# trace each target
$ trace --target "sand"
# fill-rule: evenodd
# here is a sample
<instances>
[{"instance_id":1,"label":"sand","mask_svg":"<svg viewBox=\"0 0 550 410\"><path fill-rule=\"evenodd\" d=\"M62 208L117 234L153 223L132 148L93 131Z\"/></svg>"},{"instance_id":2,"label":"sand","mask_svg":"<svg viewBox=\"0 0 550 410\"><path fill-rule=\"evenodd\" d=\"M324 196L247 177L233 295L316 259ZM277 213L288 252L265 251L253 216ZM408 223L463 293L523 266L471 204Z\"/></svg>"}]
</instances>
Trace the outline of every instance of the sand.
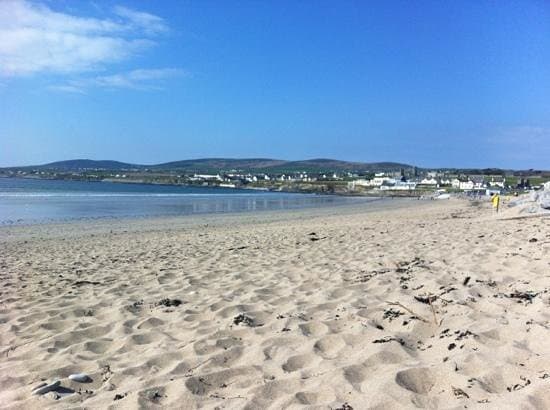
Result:
<instances>
[{"instance_id":1,"label":"sand","mask_svg":"<svg viewBox=\"0 0 550 410\"><path fill-rule=\"evenodd\" d=\"M0 228L0 403L2 408L182 408L276 409L283 408L337 409L460 408L550 408L550 219L501 220L495 217L488 204L452 201L410 201L387 210L358 206L336 209L192 218L152 219L137 221L103 221ZM46 395L31 395L34 386L57 380L62 385ZM93 380L88 384L67 379L73 373L86 373Z\"/></svg>"}]
</instances>

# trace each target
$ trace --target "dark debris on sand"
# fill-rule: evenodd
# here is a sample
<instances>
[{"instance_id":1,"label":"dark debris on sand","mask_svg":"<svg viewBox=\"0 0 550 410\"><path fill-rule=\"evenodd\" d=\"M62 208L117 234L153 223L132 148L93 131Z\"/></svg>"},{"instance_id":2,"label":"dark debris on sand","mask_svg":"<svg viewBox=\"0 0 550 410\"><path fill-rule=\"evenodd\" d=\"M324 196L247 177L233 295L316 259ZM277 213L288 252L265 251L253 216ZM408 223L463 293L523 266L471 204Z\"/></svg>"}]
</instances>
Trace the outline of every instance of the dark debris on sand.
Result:
<instances>
[{"instance_id":1,"label":"dark debris on sand","mask_svg":"<svg viewBox=\"0 0 550 410\"><path fill-rule=\"evenodd\" d=\"M97 281L82 280L78 280L80 281L75 281L73 284L73 286L77 286L78 287L85 285L99 285L102 283Z\"/></svg>"},{"instance_id":2,"label":"dark debris on sand","mask_svg":"<svg viewBox=\"0 0 550 410\"><path fill-rule=\"evenodd\" d=\"M523 383L517 383L512 386L509 386L506 388L508 392L510 392L520 390L526 387L531 384L531 380L523 376L520 376L520 380L521 379Z\"/></svg>"},{"instance_id":3,"label":"dark debris on sand","mask_svg":"<svg viewBox=\"0 0 550 410\"><path fill-rule=\"evenodd\" d=\"M139 300L141 301L137 301L126 307L127 310L133 313L138 313L144 304L143 300Z\"/></svg>"},{"instance_id":4,"label":"dark debris on sand","mask_svg":"<svg viewBox=\"0 0 550 410\"><path fill-rule=\"evenodd\" d=\"M518 303L522 303L529 304L533 303L533 299L537 297L539 294L539 292L529 291L515 291L508 294L500 293L499 293L492 295L496 298L501 298L503 297L512 299L516 299Z\"/></svg>"},{"instance_id":5,"label":"dark debris on sand","mask_svg":"<svg viewBox=\"0 0 550 410\"><path fill-rule=\"evenodd\" d=\"M391 271L388 269L381 269L379 270L375 270L371 272L363 271L360 272L354 280L354 282L359 283L363 283L367 282L374 277L378 275L386 274L387 273Z\"/></svg>"},{"instance_id":6,"label":"dark debris on sand","mask_svg":"<svg viewBox=\"0 0 550 410\"><path fill-rule=\"evenodd\" d=\"M113 400L115 401L120 400L126 397L127 395L127 393L123 393L125 394L116 394Z\"/></svg>"},{"instance_id":7,"label":"dark debris on sand","mask_svg":"<svg viewBox=\"0 0 550 410\"><path fill-rule=\"evenodd\" d=\"M538 293L530 291L522 292L517 291L509 294L508 297L525 301L532 303L532 301L538 294Z\"/></svg>"},{"instance_id":8,"label":"dark debris on sand","mask_svg":"<svg viewBox=\"0 0 550 410\"><path fill-rule=\"evenodd\" d=\"M317 241L322 240L328 238L326 237L310 237L310 241L314 242Z\"/></svg>"},{"instance_id":9,"label":"dark debris on sand","mask_svg":"<svg viewBox=\"0 0 550 410\"><path fill-rule=\"evenodd\" d=\"M410 261L406 261L398 262L397 265L396 272L401 273L406 273L410 272L413 268L417 267L422 268L429 269L429 268L424 260L420 258L416 257L414 259Z\"/></svg>"},{"instance_id":10,"label":"dark debris on sand","mask_svg":"<svg viewBox=\"0 0 550 410\"><path fill-rule=\"evenodd\" d=\"M243 250L248 248L248 246L241 246L237 247L233 247L227 249L230 251L237 250Z\"/></svg>"},{"instance_id":11,"label":"dark debris on sand","mask_svg":"<svg viewBox=\"0 0 550 410\"><path fill-rule=\"evenodd\" d=\"M402 338L388 336L383 338L374 340L372 343L377 344L382 343L386 343L394 341L399 343L400 345L405 346L406 343L405 342Z\"/></svg>"},{"instance_id":12,"label":"dark debris on sand","mask_svg":"<svg viewBox=\"0 0 550 410\"><path fill-rule=\"evenodd\" d=\"M262 324L258 324L254 319L242 313L233 318L233 322L235 325L244 324L247 326L252 327L257 327L262 326Z\"/></svg>"},{"instance_id":13,"label":"dark debris on sand","mask_svg":"<svg viewBox=\"0 0 550 410\"><path fill-rule=\"evenodd\" d=\"M469 398L470 396L463 390L459 388L452 386L452 388L454 395L458 398Z\"/></svg>"},{"instance_id":14,"label":"dark debris on sand","mask_svg":"<svg viewBox=\"0 0 550 410\"><path fill-rule=\"evenodd\" d=\"M437 300L437 296L435 295L418 295L413 298L419 302L426 304L431 304Z\"/></svg>"},{"instance_id":15,"label":"dark debris on sand","mask_svg":"<svg viewBox=\"0 0 550 410\"><path fill-rule=\"evenodd\" d=\"M334 409L335 410L353 410L353 407L349 404L346 402L341 405L341 406Z\"/></svg>"},{"instance_id":16,"label":"dark debris on sand","mask_svg":"<svg viewBox=\"0 0 550 410\"><path fill-rule=\"evenodd\" d=\"M174 307L176 307L180 306L183 302L182 301L178 299L173 299L165 298L159 301L160 302L155 303L155 306Z\"/></svg>"},{"instance_id":17,"label":"dark debris on sand","mask_svg":"<svg viewBox=\"0 0 550 410\"><path fill-rule=\"evenodd\" d=\"M388 319L390 322L398 318L403 315L405 314L399 310L398 310L391 308L389 309L388 309L384 312L383 319Z\"/></svg>"},{"instance_id":18,"label":"dark debris on sand","mask_svg":"<svg viewBox=\"0 0 550 410\"><path fill-rule=\"evenodd\" d=\"M313 232L312 232L308 234L309 238L309 240L313 242L325 239L327 239L327 236L323 237L319 237L317 233Z\"/></svg>"}]
</instances>

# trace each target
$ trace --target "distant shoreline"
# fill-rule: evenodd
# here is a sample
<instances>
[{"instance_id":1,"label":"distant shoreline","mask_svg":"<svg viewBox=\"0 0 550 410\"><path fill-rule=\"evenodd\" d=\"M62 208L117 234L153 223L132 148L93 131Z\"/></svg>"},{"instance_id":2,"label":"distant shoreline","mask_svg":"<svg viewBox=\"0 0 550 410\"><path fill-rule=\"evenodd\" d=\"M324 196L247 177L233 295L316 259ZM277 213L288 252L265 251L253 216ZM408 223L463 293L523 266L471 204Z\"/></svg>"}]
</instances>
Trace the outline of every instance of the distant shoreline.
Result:
<instances>
[{"instance_id":1,"label":"distant shoreline","mask_svg":"<svg viewBox=\"0 0 550 410\"><path fill-rule=\"evenodd\" d=\"M355 198L338 196L302 194L283 192L266 192L254 190L150 184L118 184L106 182L105 184L87 184L86 181L49 180L20 178L10 180L2 179L0 185L0 226L51 224L59 222L84 221L146 219L161 217L177 217L216 214L251 214L304 209L337 208L349 205L375 202L377 198Z\"/></svg>"},{"instance_id":2,"label":"distant shoreline","mask_svg":"<svg viewBox=\"0 0 550 410\"><path fill-rule=\"evenodd\" d=\"M288 222L339 216L347 216L393 212L400 212L399 210L428 208L435 205L433 201L418 201L407 198L397 198L393 200L386 198L373 198L364 202L349 204L336 204L327 206L289 209L279 209L250 212L209 213L181 215L156 215L70 219L28 223L0 224L0 240L15 240L35 238L43 235L57 237L73 237L100 235L110 232L130 232L169 231L196 227L201 226L209 227L230 225L235 226L282 221Z\"/></svg>"},{"instance_id":3,"label":"distant shoreline","mask_svg":"<svg viewBox=\"0 0 550 410\"><path fill-rule=\"evenodd\" d=\"M152 181L150 182L142 180L124 180L107 178L100 180L94 180L83 178L76 178L72 179L62 178L46 178L31 176L12 176L0 175L0 178L11 179L38 180L65 181L100 183L127 184L128 185L149 185L158 186L181 187L204 188L230 190L235 190L258 191L276 193L285 193L311 195L353 197L376 198L382 197L387 198L414 198L419 199L427 193L423 191L381 191L373 193L369 192L317 191L313 190L309 191L297 189L275 189L243 186L235 187L220 186L215 184L211 185L188 184L182 183L164 183Z\"/></svg>"}]
</instances>

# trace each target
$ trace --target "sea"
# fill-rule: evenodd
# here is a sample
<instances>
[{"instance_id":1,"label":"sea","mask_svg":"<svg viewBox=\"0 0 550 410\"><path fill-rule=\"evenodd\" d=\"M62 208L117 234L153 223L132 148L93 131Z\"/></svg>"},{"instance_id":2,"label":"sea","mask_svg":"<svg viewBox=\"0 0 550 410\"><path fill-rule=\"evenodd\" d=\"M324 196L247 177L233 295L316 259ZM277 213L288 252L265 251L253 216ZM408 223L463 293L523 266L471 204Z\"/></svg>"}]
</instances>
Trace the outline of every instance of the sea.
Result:
<instances>
[{"instance_id":1,"label":"sea","mask_svg":"<svg viewBox=\"0 0 550 410\"><path fill-rule=\"evenodd\" d=\"M373 199L324 195L284 193L230 188L200 187L104 182L95 182L17 178L0 178L0 225L29 224L108 218L129 218L159 216L176 216L244 212L253 212L313 208L362 203Z\"/></svg>"}]
</instances>

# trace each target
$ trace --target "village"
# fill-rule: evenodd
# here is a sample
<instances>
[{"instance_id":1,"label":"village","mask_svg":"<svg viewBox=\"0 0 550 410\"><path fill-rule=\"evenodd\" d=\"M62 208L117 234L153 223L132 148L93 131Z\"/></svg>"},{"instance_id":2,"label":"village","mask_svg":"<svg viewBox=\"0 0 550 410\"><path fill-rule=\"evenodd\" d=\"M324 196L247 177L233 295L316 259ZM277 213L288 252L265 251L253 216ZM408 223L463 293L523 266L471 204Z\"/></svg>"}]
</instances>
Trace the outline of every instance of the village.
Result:
<instances>
[{"instance_id":1,"label":"village","mask_svg":"<svg viewBox=\"0 0 550 410\"><path fill-rule=\"evenodd\" d=\"M315 174L301 173L273 175L265 174L195 174L189 177L190 182L206 185L216 185L221 187L234 188L279 189L309 189L313 186L330 187L334 188L336 193L390 195L410 194L414 196L428 192L445 193L465 193L473 195L487 195L520 192L540 189L542 185L548 178L540 177L526 178L526 177L494 175L475 175L453 174L436 171L425 172L422 176L418 173L408 176L403 169L398 172L382 172L366 175L350 173Z\"/></svg>"},{"instance_id":2,"label":"village","mask_svg":"<svg viewBox=\"0 0 550 410\"><path fill-rule=\"evenodd\" d=\"M550 174L539 171L528 172L524 171L506 172L498 170L484 173L476 173L466 170L429 170L412 167L392 171L376 172L341 171L321 172L317 170L280 172L255 172L251 170L244 171L235 169L227 171L218 170L205 173L187 172L176 170L130 169L111 171L103 169L82 169L63 172L59 170L32 169L6 170L0 172L0 176L11 177L97 181L124 183L136 183L197 186L272 191L349 195L388 196L420 196L438 194L463 194L470 195L515 194L538 189L546 182L550 180Z\"/></svg>"}]
</instances>

